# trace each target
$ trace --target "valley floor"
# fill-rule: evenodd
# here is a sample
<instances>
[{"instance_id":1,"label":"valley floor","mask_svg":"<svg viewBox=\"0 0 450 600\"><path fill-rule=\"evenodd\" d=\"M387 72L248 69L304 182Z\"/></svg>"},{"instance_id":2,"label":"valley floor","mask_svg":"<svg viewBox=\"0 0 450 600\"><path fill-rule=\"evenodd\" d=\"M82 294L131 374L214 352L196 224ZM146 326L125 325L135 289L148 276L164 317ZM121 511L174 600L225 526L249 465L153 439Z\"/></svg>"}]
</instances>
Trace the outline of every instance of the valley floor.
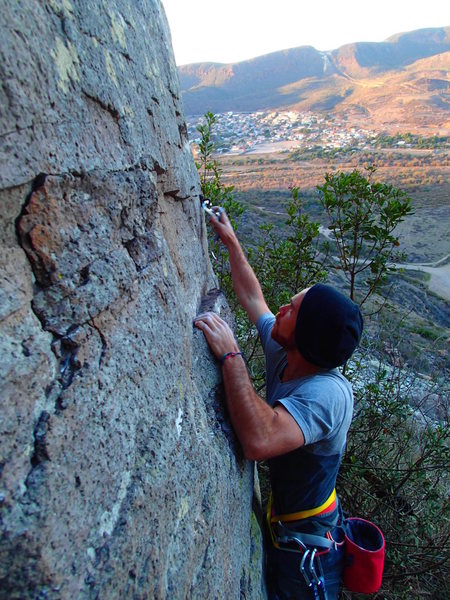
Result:
<instances>
[{"instance_id":1,"label":"valley floor","mask_svg":"<svg viewBox=\"0 0 450 600\"><path fill-rule=\"evenodd\" d=\"M365 166L374 165L377 169L374 180L391 184L405 191L410 198L414 213L398 226L397 232L406 263L423 264L437 262L450 253L450 166L449 153L441 150L421 150L419 156L415 149L392 152L360 153L350 156L322 157L299 159L294 157L288 152L278 152L232 156L219 156L218 160L223 172L222 177L224 185L233 185L235 195L249 210L260 213L263 220L265 210L268 218L281 221L284 206L290 197L290 189L296 186L312 206L315 220L322 221L323 217L319 208L316 186L324 183L325 174L329 172L358 170L364 172ZM440 269L438 273L447 274L447 269Z\"/></svg>"}]
</instances>

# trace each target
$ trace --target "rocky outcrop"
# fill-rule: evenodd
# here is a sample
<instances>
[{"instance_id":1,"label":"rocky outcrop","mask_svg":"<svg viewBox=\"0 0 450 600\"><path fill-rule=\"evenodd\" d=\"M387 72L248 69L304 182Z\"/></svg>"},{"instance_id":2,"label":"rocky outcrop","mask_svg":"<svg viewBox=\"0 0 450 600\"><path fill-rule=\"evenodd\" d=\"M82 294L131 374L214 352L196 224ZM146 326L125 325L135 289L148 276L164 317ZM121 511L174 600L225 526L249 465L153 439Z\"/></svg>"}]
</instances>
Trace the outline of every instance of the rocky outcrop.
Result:
<instances>
[{"instance_id":1,"label":"rocky outcrop","mask_svg":"<svg viewBox=\"0 0 450 600\"><path fill-rule=\"evenodd\" d=\"M193 329L192 319L203 304L227 315L226 303L218 292L207 256L204 219L198 202L199 184L188 141L167 23L159 1L19 0L2 6L0 60L2 78L0 123L1 267L0 312L1 344L1 472L0 493L1 527L0 598L200 598L261 598L261 536L252 508L253 467L242 455L224 410L219 371L200 332Z\"/></svg>"}]
</instances>

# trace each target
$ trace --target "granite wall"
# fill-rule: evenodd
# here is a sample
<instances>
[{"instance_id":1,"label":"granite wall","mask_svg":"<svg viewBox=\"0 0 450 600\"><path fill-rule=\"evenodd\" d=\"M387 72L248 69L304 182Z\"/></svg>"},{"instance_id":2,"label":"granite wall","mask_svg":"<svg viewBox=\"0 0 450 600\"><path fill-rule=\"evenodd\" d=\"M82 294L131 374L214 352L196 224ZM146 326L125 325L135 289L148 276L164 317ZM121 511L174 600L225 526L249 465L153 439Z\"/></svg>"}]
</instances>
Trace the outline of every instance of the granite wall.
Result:
<instances>
[{"instance_id":1,"label":"granite wall","mask_svg":"<svg viewBox=\"0 0 450 600\"><path fill-rule=\"evenodd\" d=\"M192 320L201 307L212 307L230 319L208 259L205 224L199 202L199 181L188 143L168 25L159 0L18 0L3 3L0 18L0 163L0 334L1 437L0 456L0 507L1 513L0 598L57 598L258 599L263 597L260 532L252 508L253 466L243 458L224 410L219 371L200 332L193 329Z\"/></svg>"}]
</instances>

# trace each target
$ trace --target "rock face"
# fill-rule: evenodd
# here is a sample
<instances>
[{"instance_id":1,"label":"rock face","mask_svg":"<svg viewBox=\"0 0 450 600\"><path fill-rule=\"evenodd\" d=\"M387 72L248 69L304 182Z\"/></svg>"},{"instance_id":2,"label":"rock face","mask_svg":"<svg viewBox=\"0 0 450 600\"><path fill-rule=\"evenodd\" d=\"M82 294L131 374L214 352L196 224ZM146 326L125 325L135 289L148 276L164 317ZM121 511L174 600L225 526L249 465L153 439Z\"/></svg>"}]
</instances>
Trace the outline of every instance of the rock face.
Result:
<instances>
[{"instance_id":1,"label":"rock face","mask_svg":"<svg viewBox=\"0 0 450 600\"><path fill-rule=\"evenodd\" d=\"M130 598L169 599L263 598L261 535L252 509L253 469L241 454L223 407L219 371L200 332L191 323L202 304L227 315L226 304L218 293L207 255L204 219L198 202L199 182L189 147L167 22L159 1L89 0L17 1L3 4L0 18L1 126L1 284L0 295L1 474L0 491L1 529L0 596L4 598Z\"/></svg>"}]
</instances>

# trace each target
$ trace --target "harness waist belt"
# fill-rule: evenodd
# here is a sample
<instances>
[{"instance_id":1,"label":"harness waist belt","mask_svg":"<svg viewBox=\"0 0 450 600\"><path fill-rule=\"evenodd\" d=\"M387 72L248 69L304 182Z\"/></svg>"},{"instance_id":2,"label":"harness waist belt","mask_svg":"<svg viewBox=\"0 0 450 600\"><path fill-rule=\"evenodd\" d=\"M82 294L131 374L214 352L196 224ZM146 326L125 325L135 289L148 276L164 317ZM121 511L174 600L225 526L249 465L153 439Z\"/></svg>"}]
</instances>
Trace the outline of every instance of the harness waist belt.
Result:
<instances>
[{"instance_id":1,"label":"harness waist belt","mask_svg":"<svg viewBox=\"0 0 450 600\"><path fill-rule=\"evenodd\" d=\"M335 508L336 502L336 490L334 489L326 501L318 507L287 514L277 515L273 515L273 499L271 493L269 499L267 515L270 519L270 523L285 522L289 522L301 520L310 517L319 515L323 513L331 512Z\"/></svg>"},{"instance_id":2,"label":"harness waist belt","mask_svg":"<svg viewBox=\"0 0 450 600\"><path fill-rule=\"evenodd\" d=\"M267 509L267 521L272 542L276 548L280 548L279 543L284 544L294 541L305 549L305 544L308 544L325 548L327 553L331 547L335 545L333 541L329 540L325 537L291 531L283 526L283 523L295 522L312 516L316 516L330 512L336 507L336 490L334 489L325 502L318 507L288 514L278 515L273 515L273 497L270 493Z\"/></svg>"}]
</instances>

